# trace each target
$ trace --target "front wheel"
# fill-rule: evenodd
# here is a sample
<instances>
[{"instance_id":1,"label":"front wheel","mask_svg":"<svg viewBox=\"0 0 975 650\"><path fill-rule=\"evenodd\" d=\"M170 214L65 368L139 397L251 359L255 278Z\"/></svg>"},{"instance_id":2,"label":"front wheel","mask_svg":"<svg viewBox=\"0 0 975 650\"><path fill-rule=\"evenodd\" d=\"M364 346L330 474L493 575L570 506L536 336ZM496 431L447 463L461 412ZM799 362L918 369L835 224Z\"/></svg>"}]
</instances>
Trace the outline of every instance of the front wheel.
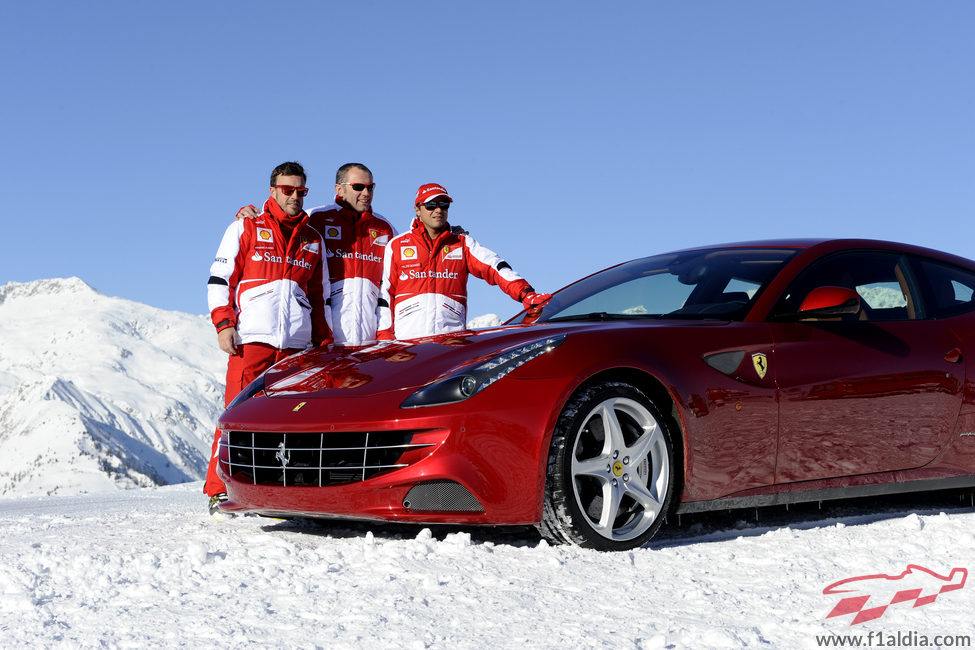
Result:
<instances>
[{"instance_id":1,"label":"front wheel","mask_svg":"<svg viewBox=\"0 0 975 650\"><path fill-rule=\"evenodd\" d=\"M667 422L653 402L632 385L618 382L606 382L585 388L572 397L563 409L554 431L548 459L542 521L537 526L544 538L556 543L569 543L601 550L625 550L641 546L657 532L671 506L676 478L672 437Z\"/></svg>"}]
</instances>

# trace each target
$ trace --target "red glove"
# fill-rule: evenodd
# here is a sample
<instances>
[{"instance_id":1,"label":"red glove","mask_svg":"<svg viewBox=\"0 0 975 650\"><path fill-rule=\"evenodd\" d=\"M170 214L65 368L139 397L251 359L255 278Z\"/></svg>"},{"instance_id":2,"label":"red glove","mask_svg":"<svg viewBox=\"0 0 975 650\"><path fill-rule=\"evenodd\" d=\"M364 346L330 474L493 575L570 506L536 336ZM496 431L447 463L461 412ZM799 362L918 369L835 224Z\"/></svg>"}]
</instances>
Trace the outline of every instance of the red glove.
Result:
<instances>
[{"instance_id":1,"label":"red glove","mask_svg":"<svg viewBox=\"0 0 975 650\"><path fill-rule=\"evenodd\" d=\"M522 303L526 310L538 309L542 307L550 301L552 297L551 294L542 294L533 292L523 296Z\"/></svg>"}]
</instances>

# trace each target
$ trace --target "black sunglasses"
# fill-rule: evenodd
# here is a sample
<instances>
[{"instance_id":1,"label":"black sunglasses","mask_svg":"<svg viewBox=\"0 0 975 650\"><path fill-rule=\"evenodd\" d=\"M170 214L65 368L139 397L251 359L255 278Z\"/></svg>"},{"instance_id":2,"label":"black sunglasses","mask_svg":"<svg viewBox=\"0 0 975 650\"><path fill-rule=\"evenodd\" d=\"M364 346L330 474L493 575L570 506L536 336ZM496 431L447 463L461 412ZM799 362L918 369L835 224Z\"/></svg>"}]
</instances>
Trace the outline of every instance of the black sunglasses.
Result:
<instances>
[{"instance_id":1,"label":"black sunglasses","mask_svg":"<svg viewBox=\"0 0 975 650\"><path fill-rule=\"evenodd\" d=\"M431 200L422 204L427 210L432 211L439 207L444 210L449 209L451 202L446 200L435 201Z\"/></svg>"},{"instance_id":2,"label":"black sunglasses","mask_svg":"<svg viewBox=\"0 0 975 650\"><path fill-rule=\"evenodd\" d=\"M343 185L350 185L354 191L358 192L367 189L373 190L376 184L373 182L371 183L340 183Z\"/></svg>"}]
</instances>

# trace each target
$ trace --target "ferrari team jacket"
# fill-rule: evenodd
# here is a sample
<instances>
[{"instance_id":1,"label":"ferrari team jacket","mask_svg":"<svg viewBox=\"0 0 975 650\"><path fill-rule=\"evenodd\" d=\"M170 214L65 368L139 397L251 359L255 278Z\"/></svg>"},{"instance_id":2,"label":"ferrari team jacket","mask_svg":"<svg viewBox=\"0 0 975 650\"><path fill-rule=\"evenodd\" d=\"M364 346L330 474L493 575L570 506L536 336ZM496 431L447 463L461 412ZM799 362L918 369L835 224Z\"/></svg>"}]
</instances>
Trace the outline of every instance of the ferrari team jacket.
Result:
<instances>
[{"instance_id":1,"label":"ferrari team jacket","mask_svg":"<svg viewBox=\"0 0 975 650\"><path fill-rule=\"evenodd\" d=\"M386 247L384 267L379 304L379 324L378 339L408 339L466 329L467 281L470 274L498 286L513 299L519 300L533 288L494 252L481 245L469 235L452 233L449 226L432 241L421 223L414 219L414 227L409 231L393 238Z\"/></svg>"},{"instance_id":2,"label":"ferrari team jacket","mask_svg":"<svg viewBox=\"0 0 975 650\"><path fill-rule=\"evenodd\" d=\"M382 274L384 249L389 240L396 232L388 220L376 213L358 213L336 199L337 203L312 209L309 214L309 223L322 234L331 286L331 292L327 300L331 312L330 321L336 344L357 345L377 339L377 304L380 291L379 286Z\"/></svg>"},{"instance_id":3,"label":"ferrari team jacket","mask_svg":"<svg viewBox=\"0 0 975 650\"><path fill-rule=\"evenodd\" d=\"M208 303L212 321L218 331L231 326L236 327L239 343L264 343L280 349L303 348L330 342L332 338L325 301L329 291L329 278L324 269L322 236L308 224L308 216L302 212L286 242L279 220L290 219L272 198L264 204L264 211L254 219L240 219L230 225L224 235L211 268L208 286Z\"/></svg>"}]
</instances>

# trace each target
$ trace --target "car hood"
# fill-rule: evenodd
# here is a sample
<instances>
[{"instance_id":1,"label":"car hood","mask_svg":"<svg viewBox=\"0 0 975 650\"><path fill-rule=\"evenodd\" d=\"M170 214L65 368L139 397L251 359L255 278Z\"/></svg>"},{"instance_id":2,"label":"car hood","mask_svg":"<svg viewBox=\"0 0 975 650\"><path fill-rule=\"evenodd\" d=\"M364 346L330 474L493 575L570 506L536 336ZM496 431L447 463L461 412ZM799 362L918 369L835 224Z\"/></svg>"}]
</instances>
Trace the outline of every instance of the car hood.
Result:
<instances>
[{"instance_id":1,"label":"car hood","mask_svg":"<svg viewBox=\"0 0 975 650\"><path fill-rule=\"evenodd\" d=\"M391 391L413 390L426 385L464 366L480 362L504 350L554 335L610 330L635 326L653 329L676 327L703 327L725 324L717 321L623 321L619 322L585 322L515 325L476 331L465 331L406 341L383 341L363 346L330 346L310 349L275 364L265 375L265 394L269 397L326 396L340 390L342 397L368 396Z\"/></svg>"},{"instance_id":2,"label":"car hood","mask_svg":"<svg viewBox=\"0 0 975 650\"><path fill-rule=\"evenodd\" d=\"M389 391L421 387L459 367L492 355L511 346L536 339L544 334L539 327L514 326L474 332L466 331L406 341L382 341L363 346L329 346L311 349L275 364L265 375L265 394L271 398L341 391L343 397L365 396Z\"/></svg>"}]
</instances>

